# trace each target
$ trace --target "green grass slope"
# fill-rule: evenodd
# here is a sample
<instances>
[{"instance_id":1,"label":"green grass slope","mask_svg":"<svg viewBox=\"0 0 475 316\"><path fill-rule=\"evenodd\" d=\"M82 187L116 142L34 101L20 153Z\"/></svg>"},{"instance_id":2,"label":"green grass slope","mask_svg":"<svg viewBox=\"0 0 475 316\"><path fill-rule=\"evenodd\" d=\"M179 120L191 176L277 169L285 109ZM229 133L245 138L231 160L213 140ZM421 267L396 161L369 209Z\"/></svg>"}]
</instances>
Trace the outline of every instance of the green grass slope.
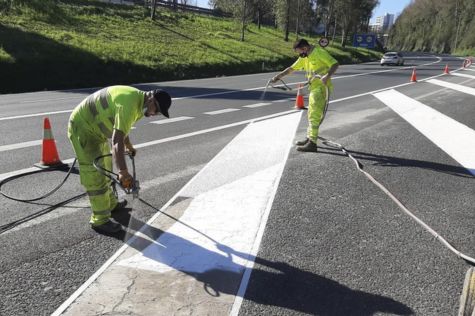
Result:
<instances>
[{"instance_id":1,"label":"green grass slope","mask_svg":"<svg viewBox=\"0 0 475 316\"><path fill-rule=\"evenodd\" d=\"M28 5L23 4L0 12L0 93L4 93L103 86L108 85L196 78L279 70L289 65L296 58L291 48L291 41L285 42L281 31L268 27L263 27L259 30L255 25L248 25L244 43L240 41L240 29L235 20L162 10L158 10L156 19L152 21L143 7L115 5L87 0L52 2L45 0L30 0ZM348 47L344 49L335 44L327 48L340 63L353 63L371 60L379 56L378 52ZM305 37L316 43L317 38Z\"/></svg>"}]
</instances>

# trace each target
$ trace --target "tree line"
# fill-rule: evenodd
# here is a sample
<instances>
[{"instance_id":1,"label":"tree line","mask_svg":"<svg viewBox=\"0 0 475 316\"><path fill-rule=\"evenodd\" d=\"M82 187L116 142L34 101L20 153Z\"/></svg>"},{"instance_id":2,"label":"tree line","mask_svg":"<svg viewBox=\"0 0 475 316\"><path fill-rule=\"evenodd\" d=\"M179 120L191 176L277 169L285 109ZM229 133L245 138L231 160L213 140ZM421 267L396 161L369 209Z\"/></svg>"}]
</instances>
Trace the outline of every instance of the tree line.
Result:
<instances>
[{"instance_id":1,"label":"tree line","mask_svg":"<svg viewBox=\"0 0 475 316\"><path fill-rule=\"evenodd\" d=\"M241 40L244 41L245 37L246 26L250 23L256 23L260 27L261 23L271 24L283 31L284 38L287 42L291 33L295 33L297 39L301 33L320 34L334 38L337 34L341 36L341 45L345 47L351 34L357 32L367 32L369 28L369 23L373 9L379 4L379 0L258 0L209 0L210 6L215 9L230 13L241 23Z\"/></svg>"},{"instance_id":2,"label":"tree line","mask_svg":"<svg viewBox=\"0 0 475 316\"><path fill-rule=\"evenodd\" d=\"M389 46L400 50L417 51L427 51L439 53L454 53L466 50L474 50L475 44L475 0L413 0L411 4L407 6L398 18L389 34Z\"/></svg>"}]
</instances>

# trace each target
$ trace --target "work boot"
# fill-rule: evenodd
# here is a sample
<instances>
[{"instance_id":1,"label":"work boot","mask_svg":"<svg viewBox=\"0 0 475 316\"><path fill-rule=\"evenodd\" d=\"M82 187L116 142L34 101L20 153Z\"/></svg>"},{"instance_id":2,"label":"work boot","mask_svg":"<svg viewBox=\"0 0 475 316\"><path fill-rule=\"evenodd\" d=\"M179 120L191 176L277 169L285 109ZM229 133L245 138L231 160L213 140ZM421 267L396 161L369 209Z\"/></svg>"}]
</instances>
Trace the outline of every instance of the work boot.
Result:
<instances>
[{"instance_id":1,"label":"work boot","mask_svg":"<svg viewBox=\"0 0 475 316\"><path fill-rule=\"evenodd\" d=\"M302 146L306 145L309 141L310 140L309 138L305 138L305 140L297 141L296 144L298 146Z\"/></svg>"},{"instance_id":2,"label":"work boot","mask_svg":"<svg viewBox=\"0 0 475 316\"><path fill-rule=\"evenodd\" d=\"M121 200L123 201L119 201L115 207L111 212L116 212L114 211L120 210L126 207L128 203L128 201L126 200Z\"/></svg>"},{"instance_id":3,"label":"work boot","mask_svg":"<svg viewBox=\"0 0 475 316\"><path fill-rule=\"evenodd\" d=\"M317 145L313 141L309 140L306 144L302 146L298 146L297 149L298 151L307 152L317 152Z\"/></svg>"},{"instance_id":4,"label":"work boot","mask_svg":"<svg viewBox=\"0 0 475 316\"><path fill-rule=\"evenodd\" d=\"M122 225L110 219L105 223L100 225L95 225L91 224L91 227L95 230L101 233L111 234L116 233L122 230Z\"/></svg>"}]
</instances>

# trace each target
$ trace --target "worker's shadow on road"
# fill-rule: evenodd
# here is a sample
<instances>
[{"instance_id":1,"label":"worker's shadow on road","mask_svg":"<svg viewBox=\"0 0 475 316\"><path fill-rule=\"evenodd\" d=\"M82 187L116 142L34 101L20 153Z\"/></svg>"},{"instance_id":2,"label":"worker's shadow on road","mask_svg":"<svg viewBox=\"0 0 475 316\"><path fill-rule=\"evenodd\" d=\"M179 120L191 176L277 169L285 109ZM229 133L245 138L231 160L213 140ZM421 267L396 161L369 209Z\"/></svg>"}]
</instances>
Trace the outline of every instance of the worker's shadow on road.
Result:
<instances>
[{"instance_id":1,"label":"worker's shadow on road","mask_svg":"<svg viewBox=\"0 0 475 316\"><path fill-rule=\"evenodd\" d=\"M372 166L395 167L411 167L425 169L447 174L458 177L469 178L474 178L474 176L465 168L457 166L427 161L412 159L402 158L391 156L381 155L370 153L352 150L345 148L347 152L353 156L356 159L360 161L365 161L372 162ZM341 156L347 156L341 150L336 148L325 145L321 146L319 143L319 154L327 154Z\"/></svg>"},{"instance_id":2,"label":"worker's shadow on road","mask_svg":"<svg viewBox=\"0 0 475 316\"><path fill-rule=\"evenodd\" d=\"M160 266L167 270L171 268L187 274L203 284L203 290L208 295L217 297L223 294L236 295L246 268L243 259L255 262L249 284L244 295L245 300L251 301L263 305L275 306L303 313L319 315L373 315L380 312L389 313L397 315L410 315L414 312L407 306L388 297L352 289L336 281L295 267L285 262L276 262L237 251L218 242L201 232L177 219L175 220L210 241L206 248L182 237L149 225L138 219L125 210L115 215L115 219L128 226L129 231L139 231L148 238L129 234L124 231L115 237L122 240L129 238L128 245L139 251L142 256L154 261ZM173 218L167 213L157 209L161 214ZM157 279L162 274L157 272Z\"/></svg>"}]
</instances>

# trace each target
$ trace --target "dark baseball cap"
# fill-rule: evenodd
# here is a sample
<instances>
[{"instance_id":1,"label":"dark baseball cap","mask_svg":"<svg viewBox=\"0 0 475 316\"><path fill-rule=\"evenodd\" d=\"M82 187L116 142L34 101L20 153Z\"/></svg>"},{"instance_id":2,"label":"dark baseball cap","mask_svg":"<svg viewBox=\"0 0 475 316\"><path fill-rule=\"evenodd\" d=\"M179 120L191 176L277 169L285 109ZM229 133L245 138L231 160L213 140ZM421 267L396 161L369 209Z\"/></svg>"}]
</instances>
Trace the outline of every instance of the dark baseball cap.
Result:
<instances>
[{"instance_id":1,"label":"dark baseball cap","mask_svg":"<svg viewBox=\"0 0 475 316\"><path fill-rule=\"evenodd\" d=\"M158 102L159 106L159 110L165 117L169 118L168 108L169 109L170 108L172 100L169 94L163 90L159 89L155 89L157 90L154 90L153 95L156 101Z\"/></svg>"}]
</instances>

